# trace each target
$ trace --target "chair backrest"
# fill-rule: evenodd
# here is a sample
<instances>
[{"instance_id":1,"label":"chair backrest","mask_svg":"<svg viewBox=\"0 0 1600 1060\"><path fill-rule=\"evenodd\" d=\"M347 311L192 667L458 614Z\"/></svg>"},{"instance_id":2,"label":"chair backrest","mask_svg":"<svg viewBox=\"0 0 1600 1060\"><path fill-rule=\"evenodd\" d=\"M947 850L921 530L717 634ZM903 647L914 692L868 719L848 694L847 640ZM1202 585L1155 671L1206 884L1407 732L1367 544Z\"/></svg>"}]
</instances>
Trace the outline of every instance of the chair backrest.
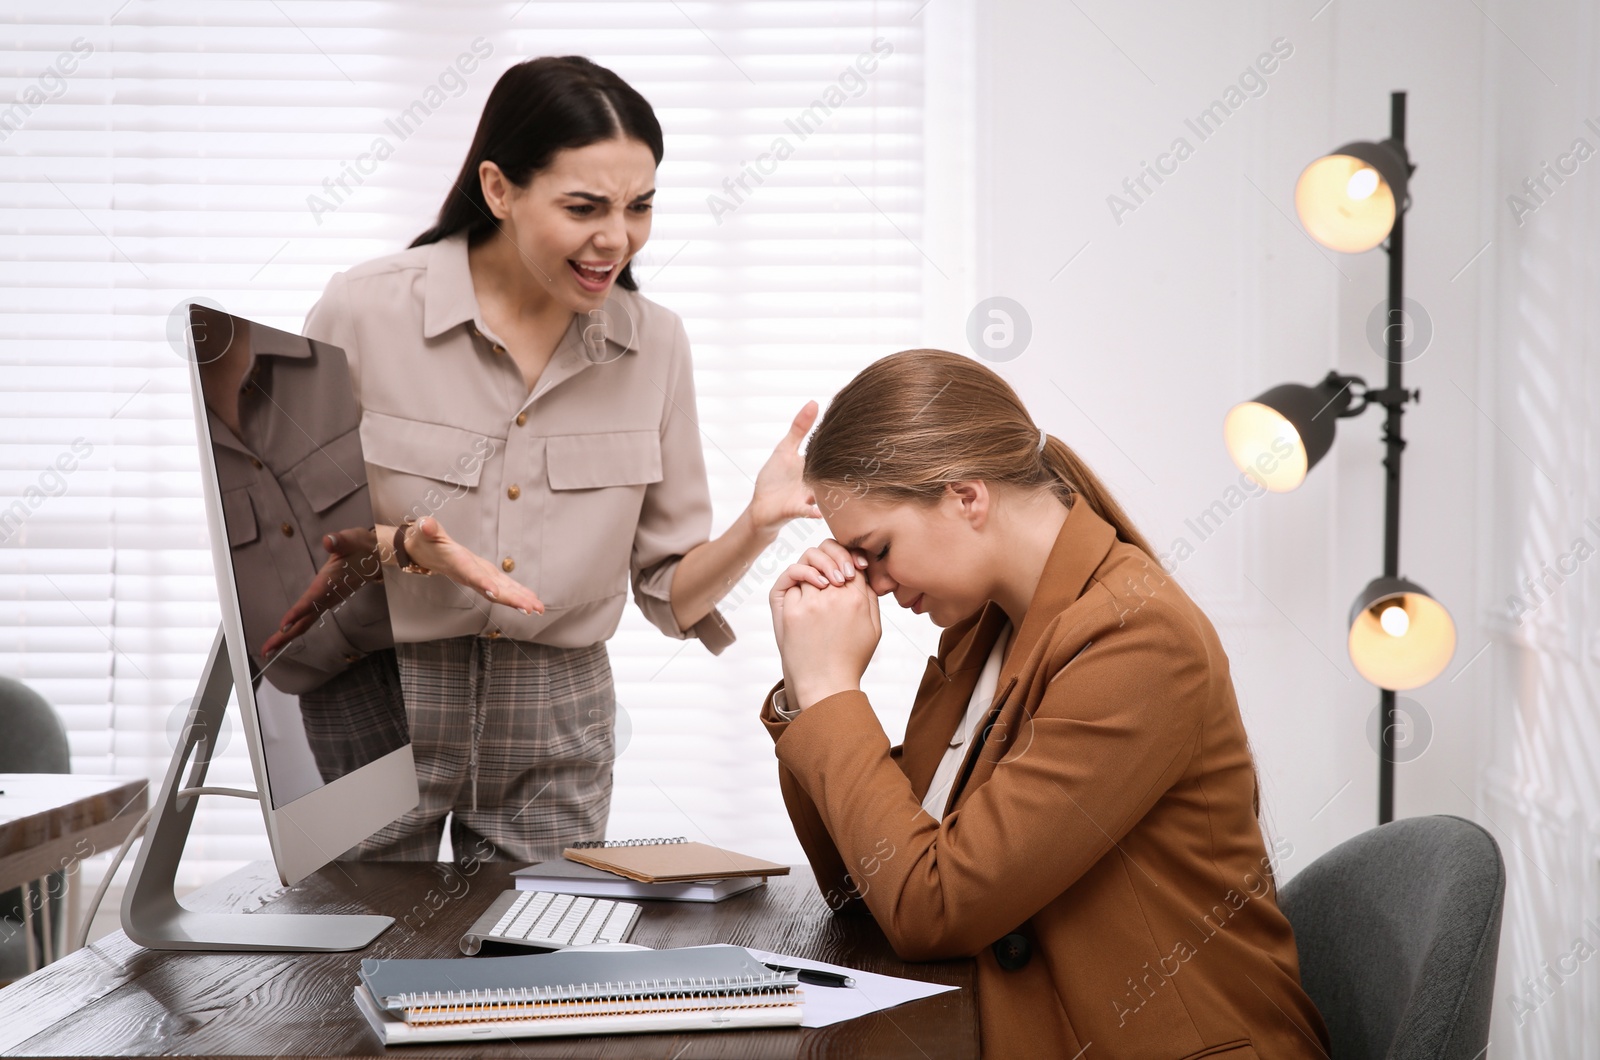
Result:
<instances>
[{"instance_id":1,"label":"chair backrest","mask_svg":"<svg viewBox=\"0 0 1600 1060\"><path fill-rule=\"evenodd\" d=\"M67 773L71 771L68 738L59 715L43 697L22 682L0 675L0 732L5 736L0 741L0 772L17 773Z\"/></svg>"},{"instance_id":2,"label":"chair backrest","mask_svg":"<svg viewBox=\"0 0 1600 1060\"><path fill-rule=\"evenodd\" d=\"M1504 864L1495 840L1478 825L1458 817L1440 815L1399 820L1354 837L1325 854L1281 887L1278 901L1295 932L1303 986L1322 1014L1330 1035L1333 1060L1476 1060L1487 1045L1505 882Z\"/></svg>"},{"instance_id":3,"label":"chair backrest","mask_svg":"<svg viewBox=\"0 0 1600 1060\"><path fill-rule=\"evenodd\" d=\"M70 751L65 727L55 709L39 694L16 679L0 676L0 773L70 773ZM57 936L61 938L63 901L54 881L45 891L35 889L28 900L20 887L0 893L0 981L12 979L32 970L26 958L26 935L4 922L22 923L24 904L33 904L38 913L41 894L48 894L51 917ZM34 916L35 946L43 947L45 939L43 917ZM50 875L60 877L61 869Z\"/></svg>"}]
</instances>

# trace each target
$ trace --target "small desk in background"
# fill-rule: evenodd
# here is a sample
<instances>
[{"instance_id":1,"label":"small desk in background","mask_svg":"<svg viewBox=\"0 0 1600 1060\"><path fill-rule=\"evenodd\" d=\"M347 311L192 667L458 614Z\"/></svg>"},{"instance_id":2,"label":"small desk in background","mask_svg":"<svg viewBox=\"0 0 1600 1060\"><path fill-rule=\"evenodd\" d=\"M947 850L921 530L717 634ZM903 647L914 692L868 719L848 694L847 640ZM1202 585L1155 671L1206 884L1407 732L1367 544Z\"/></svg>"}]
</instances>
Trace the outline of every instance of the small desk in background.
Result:
<instances>
[{"instance_id":1,"label":"small desk in background","mask_svg":"<svg viewBox=\"0 0 1600 1060\"><path fill-rule=\"evenodd\" d=\"M66 871L69 881L77 860L117 849L147 809L148 787L146 779L114 776L34 773L20 774L0 773L0 888L0 892L24 886L24 910L30 922L36 905L43 916L49 917L49 902L44 897L44 879L56 871ZM32 923L27 924L31 964L40 955L46 964L55 958L54 942L59 926L46 923L46 953L39 955L32 953ZM76 936L77 906L70 891L63 902L68 915L64 936L69 940Z\"/></svg>"},{"instance_id":2,"label":"small desk in background","mask_svg":"<svg viewBox=\"0 0 1600 1060\"><path fill-rule=\"evenodd\" d=\"M469 876L446 864L338 862L286 891L267 863L255 863L183 899L193 909L251 909L263 917L282 911L387 913L398 921L364 951L329 954L176 953L144 950L119 931L0 991L0 1055L166 1054L228 1056L435 1056L670 1058L862 1057L880 1060L978 1057L974 964L970 960L909 964L896 957L870 916L835 917L823 902L808 868L800 867L761 888L712 904L647 901L631 941L656 948L726 942L961 988L826 1028L612 1036L608 1038L538 1038L444 1046L398 1046L386 1051L356 1009L350 995L363 957L459 957L459 938L495 897L512 886L509 863L483 863Z\"/></svg>"}]
</instances>

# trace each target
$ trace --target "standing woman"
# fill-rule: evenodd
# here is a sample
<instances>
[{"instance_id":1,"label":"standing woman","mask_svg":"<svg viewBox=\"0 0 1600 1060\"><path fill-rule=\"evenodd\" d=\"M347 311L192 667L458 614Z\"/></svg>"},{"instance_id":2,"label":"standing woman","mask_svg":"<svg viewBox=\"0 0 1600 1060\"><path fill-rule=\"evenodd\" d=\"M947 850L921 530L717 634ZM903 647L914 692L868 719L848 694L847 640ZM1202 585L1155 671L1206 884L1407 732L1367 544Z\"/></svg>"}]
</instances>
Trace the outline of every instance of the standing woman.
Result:
<instances>
[{"instance_id":1,"label":"standing woman","mask_svg":"<svg viewBox=\"0 0 1600 1060\"><path fill-rule=\"evenodd\" d=\"M577 56L517 63L501 77L490 95L464 164L433 226L404 251L335 274L305 321L305 334L345 350L362 415L360 430L377 527L325 540L331 564L376 549L388 595L421 795L420 806L349 852L363 858L435 860L447 813L457 856L535 861L604 834L611 792L615 700L605 642L616 630L629 588L648 620L672 638L696 637L718 654L734 637L715 605L790 518L815 514L799 478L798 444L817 412L809 403L757 477L751 502L724 534L708 541L711 516L687 336L677 315L639 295L630 264L648 238L663 133L648 102L613 72ZM304 628L316 611L310 591L282 623L285 640Z\"/></svg>"},{"instance_id":2,"label":"standing woman","mask_svg":"<svg viewBox=\"0 0 1600 1060\"><path fill-rule=\"evenodd\" d=\"M1309 1060L1327 1055L1326 1029L1300 982L1293 931L1277 905L1270 861L1257 820L1257 781L1224 650L1203 611L1153 562L1148 545L1090 468L1033 422L1012 388L983 364L948 353L918 349L873 363L836 395L806 450L804 472L834 536L779 576L771 601L785 681L764 706L788 811L829 905L869 910L899 954L912 961L974 956L984 1057L1114 1057L1120 1060ZM897 603L945 628L913 703L902 746L891 747L859 683L880 636L878 597L892 593Z\"/></svg>"}]
</instances>

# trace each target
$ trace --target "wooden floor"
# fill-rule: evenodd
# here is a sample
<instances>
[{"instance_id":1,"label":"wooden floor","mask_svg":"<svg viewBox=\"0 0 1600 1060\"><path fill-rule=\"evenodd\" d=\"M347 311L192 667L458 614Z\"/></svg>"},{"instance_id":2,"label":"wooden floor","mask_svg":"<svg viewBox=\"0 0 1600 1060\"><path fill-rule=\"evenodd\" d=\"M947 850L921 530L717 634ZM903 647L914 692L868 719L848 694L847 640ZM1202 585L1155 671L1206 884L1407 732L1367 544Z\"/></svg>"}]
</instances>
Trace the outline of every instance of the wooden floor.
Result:
<instances>
[{"instance_id":1,"label":"wooden floor","mask_svg":"<svg viewBox=\"0 0 1600 1060\"><path fill-rule=\"evenodd\" d=\"M510 886L508 865L481 864L470 876L446 865L338 863L285 891L268 864L257 863L185 899L193 909L252 909L264 917L277 912L376 912L398 918L365 952L329 954L158 953L138 947L119 931L0 991L0 1055L83 1055L340 1056L384 1054L384 1049L354 1007L351 992L363 957L459 957L458 939L496 895ZM695 1058L848 1057L921 1059L978 1056L973 965L969 960L911 965L897 960L871 917L836 917L829 912L805 868L718 904L648 902L631 941L659 948L725 941L963 988L829 1028L617 1036L603 1039L527 1039L455 1046L407 1045L390 1051L402 1056L623 1057Z\"/></svg>"}]
</instances>

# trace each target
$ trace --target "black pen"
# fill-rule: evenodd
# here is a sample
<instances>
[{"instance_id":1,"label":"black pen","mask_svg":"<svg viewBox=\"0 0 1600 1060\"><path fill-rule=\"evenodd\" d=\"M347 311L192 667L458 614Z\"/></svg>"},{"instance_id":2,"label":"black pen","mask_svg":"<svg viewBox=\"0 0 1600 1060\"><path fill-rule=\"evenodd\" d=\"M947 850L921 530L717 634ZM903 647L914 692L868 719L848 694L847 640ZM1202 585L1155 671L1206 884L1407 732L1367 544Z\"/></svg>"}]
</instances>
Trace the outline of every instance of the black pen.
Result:
<instances>
[{"instance_id":1,"label":"black pen","mask_svg":"<svg viewBox=\"0 0 1600 1060\"><path fill-rule=\"evenodd\" d=\"M833 987L852 987L856 984L853 978L841 974L820 970L779 965L763 962L771 970L782 972L797 972L800 982L815 985Z\"/></svg>"}]
</instances>

